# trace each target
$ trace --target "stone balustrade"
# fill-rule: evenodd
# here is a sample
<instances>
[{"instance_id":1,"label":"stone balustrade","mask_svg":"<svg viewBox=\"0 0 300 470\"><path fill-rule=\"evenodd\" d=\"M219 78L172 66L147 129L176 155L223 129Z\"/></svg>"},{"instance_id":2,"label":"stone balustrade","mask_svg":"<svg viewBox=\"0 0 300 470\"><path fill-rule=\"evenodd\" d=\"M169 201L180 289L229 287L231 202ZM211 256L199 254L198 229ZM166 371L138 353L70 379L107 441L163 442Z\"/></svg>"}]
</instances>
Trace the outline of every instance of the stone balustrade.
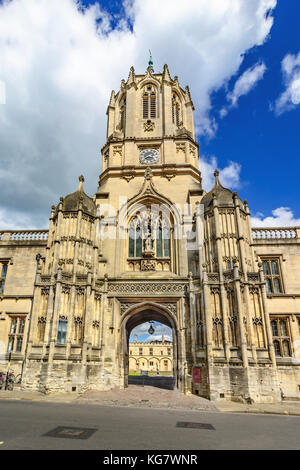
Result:
<instances>
[{"instance_id":1,"label":"stone balustrade","mask_svg":"<svg viewBox=\"0 0 300 470\"><path fill-rule=\"evenodd\" d=\"M48 230L18 230L14 231L0 231L0 241L46 241L48 238Z\"/></svg>"},{"instance_id":2,"label":"stone balustrade","mask_svg":"<svg viewBox=\"0 0 300 470\"><path fill-rule=\"evenodd\" d=\"M300 227L274 227L272 228L252 228L252 232L254 243L255 241L264 240L268 241L271 240L281 240L300 239Z\"/></svg>"}]
</instances>

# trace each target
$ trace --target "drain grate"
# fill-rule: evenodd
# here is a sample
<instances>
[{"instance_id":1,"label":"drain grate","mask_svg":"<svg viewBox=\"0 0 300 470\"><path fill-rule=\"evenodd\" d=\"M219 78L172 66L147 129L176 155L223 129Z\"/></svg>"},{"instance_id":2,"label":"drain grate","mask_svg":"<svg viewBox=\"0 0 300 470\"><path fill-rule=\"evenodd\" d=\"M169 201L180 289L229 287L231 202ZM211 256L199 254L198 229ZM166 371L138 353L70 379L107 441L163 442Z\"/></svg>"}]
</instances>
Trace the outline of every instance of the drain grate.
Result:
<instances>
[{"instance_id":1,"label":"drain grate","mask_svg":"<svg viewBox=\"0 0 300 470\"><path fill-rule=\"evenodd\" d=\"M190 428L197 429L204 429L215 430L215 428L210 424L203 423L185 422L177 422L176 427Z\"/></svg>"},{"instance_id":2,"label":"drain grate","mask_svg":"<svg viewBox=\"0 0 300 470\"><path fill-rule=\"evenodd\" d=\"M80 428L70 427L65 427L59 426L45 434L43 436L60 438L79 439L88 439L93 433L97 431L97 429Z\"/></svg>"}]
</instances>

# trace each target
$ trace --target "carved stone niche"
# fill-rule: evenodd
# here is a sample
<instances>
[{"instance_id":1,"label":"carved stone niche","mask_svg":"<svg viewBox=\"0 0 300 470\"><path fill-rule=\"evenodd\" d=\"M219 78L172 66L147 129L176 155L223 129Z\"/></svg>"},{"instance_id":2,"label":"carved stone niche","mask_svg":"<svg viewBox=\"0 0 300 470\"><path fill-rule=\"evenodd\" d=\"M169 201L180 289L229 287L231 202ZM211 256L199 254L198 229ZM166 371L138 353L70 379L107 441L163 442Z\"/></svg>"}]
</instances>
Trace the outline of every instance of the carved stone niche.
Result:
<instances>
[{"instance_id":1,"label":"carved stone niche","mask_svg":"<svg viewBox=\"0 0 300 470\"><path fill-rule=\"evenodd\" d=\"M142 260L141 263L141 271L155 271L156 269L156 261L154 260L149 259L145 260Z\"/></svg>"}]
</instances>

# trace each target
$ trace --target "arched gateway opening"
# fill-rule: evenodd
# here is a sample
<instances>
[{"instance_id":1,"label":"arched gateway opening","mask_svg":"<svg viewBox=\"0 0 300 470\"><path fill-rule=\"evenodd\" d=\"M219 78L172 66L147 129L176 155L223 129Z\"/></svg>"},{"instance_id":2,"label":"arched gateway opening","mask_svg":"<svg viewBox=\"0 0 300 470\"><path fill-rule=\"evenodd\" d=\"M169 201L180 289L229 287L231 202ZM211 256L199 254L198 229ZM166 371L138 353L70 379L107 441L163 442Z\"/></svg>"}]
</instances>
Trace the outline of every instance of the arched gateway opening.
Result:
<instances>
[{"instance_id":1,"label":"arched gateway opening","mask_svg":"<svg viewBox=\"0 0 300 470\"><path fill-rule=\"evenodd\" d=\"M121 327L122 335L120 358L120 364L121 368L120 373L122 382L120 386L128 387L129 361L129 340L132 330L143 323L151 321L158 322L172 329L173 367L172 375L175 380L175 388L181 388L181 363L180 344L178 332L177 320L175 316L167 307L162 304L157 304L153 302L142 302L144 303L136 304L127 311L122 321Z\"/></svg>"}]
</instances>

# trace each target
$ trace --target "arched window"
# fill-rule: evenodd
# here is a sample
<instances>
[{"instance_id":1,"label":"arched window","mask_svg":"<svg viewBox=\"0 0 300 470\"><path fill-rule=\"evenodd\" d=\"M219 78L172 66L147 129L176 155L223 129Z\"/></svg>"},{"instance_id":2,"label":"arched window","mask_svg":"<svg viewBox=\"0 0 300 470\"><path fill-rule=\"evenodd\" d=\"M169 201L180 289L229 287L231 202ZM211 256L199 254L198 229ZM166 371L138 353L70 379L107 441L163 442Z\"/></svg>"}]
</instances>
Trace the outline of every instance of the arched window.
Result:
<instances>
[{"instance_id":1,"label":"arched window","mask_svg":"<svg viewBox=\"0 0 300 470\"><path fill-rule=\"evenodd\" d=\"M123 130L125 129L126 117L126 99L125 97L121 100L120 105L120 129Z\"/></svg>"},{"instance_id":2,"label":"arched window","mask_svg":"<svg viewBox=\"0 0 300 470\"><path fill-rule=\"evenodd\" d=\"M181 114L181 110L180 101L178 95L175 93L173 93L172 102L172 120L174 124L178 127L179 127L182 121Z\"/></svg>"},{"instance_id":3,"label":"arched window","mask_svg":"<svg viewBox=\"0 0 300 470\"><path fill-rule=\"evenodd\" d=\"M155 118L157 117L157 105L156 92L153 86L149 85L145 88L145 90L143 96L143 117L144 119Z\"/></svg>"},{"instance_id":4,"label":"arched window","mask_svg":"<svg viewBox=\"0 0 300 470\"><path fill-rule=\"evenodd\" d=\"M169 258L170 256L170 231L169 226L167 222L164 218L160 217L158 221L157 227L156 230L156 256L159 257L165 257Z\"/></svg>"},{"instance_id":5,"label":"arched window","mask_svg":"<svg viewBox=\"0 0 300 470\"><path fill-rule=\"evenodd\" d=\"M132 221L129 228L129 257L141 257L142 255L142 241L141 230L140 221L138 217L135 217Z\"/></svg>"},{"instance_id":6,"label":"arched window","mask_svg":"<svg viewBox=\"0 0 300 470\"><path fill-rule=\"evenodd\" d=\"M156 258L170 258L170 227L168 221L161 214L157 217L154 217L155 220L150 223L145 223L145 218L138 213L132 220L129 226L129 258L137 258L142 257L143 253L151 251Z\"/></svg>"}]
</instances>

